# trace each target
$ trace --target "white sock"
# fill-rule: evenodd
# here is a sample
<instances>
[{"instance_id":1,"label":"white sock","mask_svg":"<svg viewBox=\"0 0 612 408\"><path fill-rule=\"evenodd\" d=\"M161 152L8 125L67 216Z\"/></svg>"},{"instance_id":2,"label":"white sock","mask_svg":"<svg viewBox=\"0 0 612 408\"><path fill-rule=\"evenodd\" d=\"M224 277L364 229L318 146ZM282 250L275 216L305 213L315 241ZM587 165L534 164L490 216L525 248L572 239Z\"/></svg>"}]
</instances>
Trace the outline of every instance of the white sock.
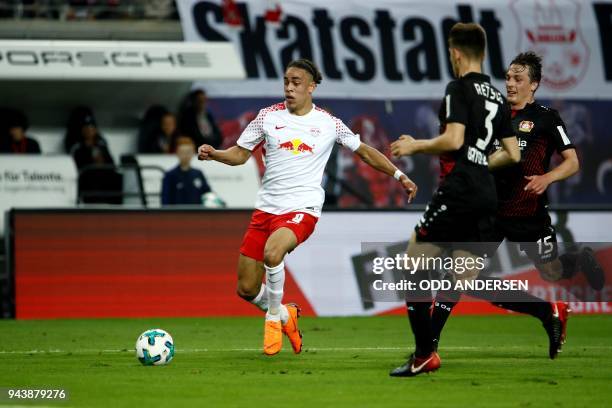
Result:
<instances>
[{"instance_id":1,"label":"white sock","mask_svg":"<svg viewBox=\"0 0 612 408\"><path fill-rule=\"evenodd\" d=\"M289 318L289 314L287 309L285 305L281 304L280 309L280 317L282 324L286 324Z\"/></svg>"},{"instance_id":2,"label":"white sock","mask_svg":"<svg viewBox=\"0 0 612 408\"><path fill-rule=\"evenodd\" d=\"M267 312L268 308L268 297L266 289L266 285L262 283L261 286L260 290L257 296L252 300L250 302L256 306L261 310L265 312Z\"/></svg>"},{"instance_id":3,"label":"white sock","mask_svg":"<svg viewBox=\"0 0 612 408\"><path fill-rule=\"evenodd\" d=\"M268 301L267 286L262 283L259 294L250 302L266 313L268 310ZM289 318L289 314L287 309L285 305L281 304L280 309L280 317L282 324L286 324Z\"/></svg>"},{"instance_id":4,"label":"white sock","mask_svg":"<svg viewBox=\"0 0 612 408\"><path fill-rule=\"evenodd\" d=\"M268 311L266 317L267 319L276 320L280 320L281 305L283 294L283 290L285 278L284 262L281 262L280 264L274 267L270 267L264 264L266 272L266 283L268 298Z\"/></svg>"}]
</instances>

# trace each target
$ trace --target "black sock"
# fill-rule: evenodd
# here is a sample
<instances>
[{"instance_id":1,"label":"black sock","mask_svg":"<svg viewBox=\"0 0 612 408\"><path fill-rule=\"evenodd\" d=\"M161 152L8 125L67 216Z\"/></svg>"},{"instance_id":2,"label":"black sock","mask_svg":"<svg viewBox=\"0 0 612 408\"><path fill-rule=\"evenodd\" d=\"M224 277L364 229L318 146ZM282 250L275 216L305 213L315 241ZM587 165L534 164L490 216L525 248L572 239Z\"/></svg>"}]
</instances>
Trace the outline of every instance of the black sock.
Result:
<instances>
[{"instance_id":1,"label":"black sock","mask_svg":"<svg viewBox=\"0 0 612 408\"><path fill-rule=\"evenodd\" d=\"M410 323L415 339L416 348L415 353L417 357L427 357L433 350L433 344L431 326L430 306L432 302L407 302L406 305Z\"/></svg>"},{"instance_id":2,"label":"black sock","mask_svg":"<svg viewBox=\"0 0 612 408\"><path fill-rule=\"evenodd\" d=\"M440 336L442 331L449 316L451 315L453 307L457 304L461 296L461 292L454 290L447 290L443 291L439 291L434 302L431 319L432 335L434 344L439 343Z\"/></svg>"},{"instance_id":3,"label":"black sock","mask_svg":"<svg viewBox=\"0 0 612 408\"><path fill-rule=\"evenodd\" d=\"M540 320L544 323L550 319L552 311L550 303L545 301L540 300L536 302L491 302L495 305L504 309L526 314L532 315Z\"/></svg>"},{"instance_id":4,"label":"black sock","mask_svg":"<svg viewBox=\"0 0 612 408\"><path fill-rule=\"evenodd\" d=\"M571 279L576 274L577 270L577 265L578 253L565 253L558 257L562 265L562 278L567 279Z\"/></svg>"},{"instance_id":5,"label":"black sock","mask_svg":"<svg viewBox=\"0 0 612 408\"><path fill-rule=\"evenodd\" d=\"M489 301L496 306L509 310L534 316L544 322L548 321L551 316L552 310L550 302L545 301L524 291L513 291L511 297L517 301L497 301L498 293L494 291L470 291L467 293L471 296ZM477 279L488 280L499 280L498 278L488 277L480 277ZM508 297L509 295L503 296Z\"/></svg>"},{"instance_id":6,"label":"black sock","mask_svg":"<svg viewBox=\"0 0 612 408\"><path fill-rule=\"evenodd\" d=\"M414 290L406 294L406 304L410 325L415 338L416 349L415 353L417 357L424 357L429 355L433 350L433 345L431 327L431 311L432 295L430 290ZM418 271L407 278L418 284L418 282L429 278L429 271Z\"/></svg>"}]
</instances>

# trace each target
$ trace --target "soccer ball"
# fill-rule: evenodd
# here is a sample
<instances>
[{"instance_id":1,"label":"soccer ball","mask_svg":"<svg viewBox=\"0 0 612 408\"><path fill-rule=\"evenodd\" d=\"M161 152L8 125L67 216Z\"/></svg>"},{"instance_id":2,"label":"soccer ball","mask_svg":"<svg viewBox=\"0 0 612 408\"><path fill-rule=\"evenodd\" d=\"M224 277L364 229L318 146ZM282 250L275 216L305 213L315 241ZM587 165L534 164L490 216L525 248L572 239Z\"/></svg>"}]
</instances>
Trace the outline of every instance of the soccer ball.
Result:
<instances>
[{"instance_id":1,"label":"soccer ball","mask_svg":"<svg viewBox=\"0 0 612 408\"><path fill-rule=\"evenodd\" d=\"M227 205L226 204L221 198L214 193L212 192L208 192L203 195L203 203L204 207L209 208L223 208Z\"/></svg>"},{"instance_id":2,"label":"soccer ball","mask_svg":"<svg viewBox=\"0 0 612 408\"><path fill-rule=\"evenodd\" d=\"M150 329L141 334L138 338L136 344L136 355L139 361L144 365L164 365L169 363L174 356L175 350L173 340L170 334L161 329Z\"/></svg>"}]
</instances>

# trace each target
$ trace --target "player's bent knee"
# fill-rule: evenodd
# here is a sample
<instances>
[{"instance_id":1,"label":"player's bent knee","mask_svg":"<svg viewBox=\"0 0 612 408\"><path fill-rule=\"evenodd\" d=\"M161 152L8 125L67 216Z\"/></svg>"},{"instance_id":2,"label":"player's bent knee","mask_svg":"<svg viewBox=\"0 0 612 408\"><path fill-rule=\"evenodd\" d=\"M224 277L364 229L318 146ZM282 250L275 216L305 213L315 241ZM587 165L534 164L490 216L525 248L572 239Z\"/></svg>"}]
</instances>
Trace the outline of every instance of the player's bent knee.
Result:
<instances>
[{"instance_id":1,"label":"player's bent knee","mask_svg":"<svg viewBox=\"0 0 612 408\"><path fill-rule=\"evenodd\" d=\"M257 285L239 281L237 287L236 292L238 296L245 300L250 301L254 299L258 294L260 289Z\"/></svg>"},{"instance_id":2,"label":"player's bent knee","mask_svg":"<svg viewBox=\"0 0 612 408\"><path fill-rule=\"evenodd\" d=\"M265 265L273 267L279 265L283 260L285 253L281 250L277 248L265 248L264 253L264 261Z\"/></svg>"}]
</instances>

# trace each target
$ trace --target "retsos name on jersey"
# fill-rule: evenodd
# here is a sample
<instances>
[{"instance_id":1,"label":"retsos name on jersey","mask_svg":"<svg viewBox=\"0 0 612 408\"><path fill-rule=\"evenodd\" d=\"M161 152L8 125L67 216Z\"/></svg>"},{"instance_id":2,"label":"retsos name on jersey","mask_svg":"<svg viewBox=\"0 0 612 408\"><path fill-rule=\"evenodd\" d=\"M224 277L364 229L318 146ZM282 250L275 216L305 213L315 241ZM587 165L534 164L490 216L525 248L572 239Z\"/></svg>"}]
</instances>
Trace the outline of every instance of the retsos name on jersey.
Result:
<instances>
[{"instance_id":1,"label":"retsos name on jersey","mask_svg":"<svg viewBox=\"0 0 612 408\"><path fill-rule=\"evenodd\" d=\"M475 83L473 84L477 94L493 101L495 101L500 104L503 104L503 98L501 92L498 91L490 87L489 83Z\"/></svg>"},{"instance_id":2,"label":"retsos name on jersey","mask_svg":"<svg viewBox=\"0 0 612 408\"><path fill-rule=\"evenodd\" d=\"M468 146L467 156L468 160L476 164L484 166L488 166L487 156L482 152L476 148L472 146Z\"/></svg>"}]
</instances>

